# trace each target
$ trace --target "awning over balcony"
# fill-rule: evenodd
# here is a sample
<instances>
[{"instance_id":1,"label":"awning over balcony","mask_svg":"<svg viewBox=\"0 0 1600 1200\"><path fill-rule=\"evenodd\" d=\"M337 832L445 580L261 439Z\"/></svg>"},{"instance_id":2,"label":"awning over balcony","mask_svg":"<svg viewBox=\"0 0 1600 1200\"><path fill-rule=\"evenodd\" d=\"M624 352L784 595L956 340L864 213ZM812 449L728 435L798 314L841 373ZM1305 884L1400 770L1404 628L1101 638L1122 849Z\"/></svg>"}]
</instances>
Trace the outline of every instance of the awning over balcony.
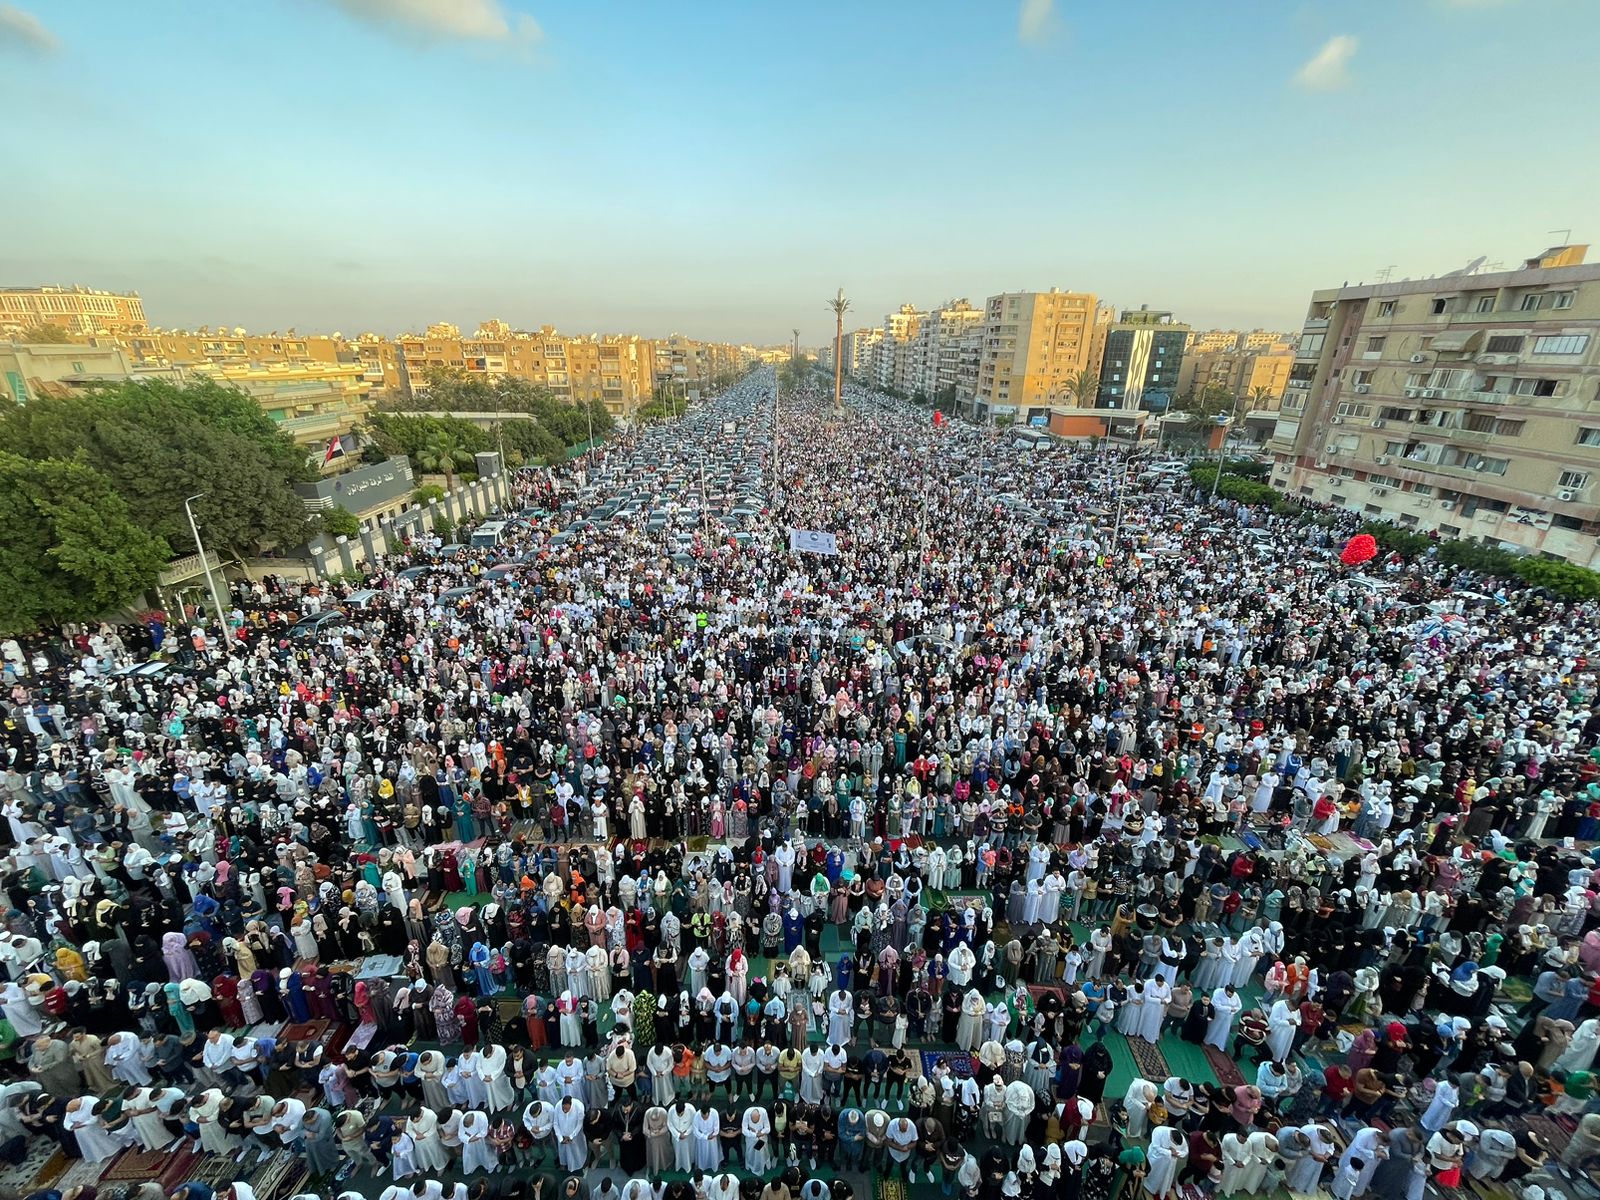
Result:
<instances>
[{"instance_id":1,"label":"awning over balcony","mask_svg":"<svg viewBox=\"0 0 1600 1200\"><path fill-rule=\"evenodd\" d=\"M1433 336L1428 348L1435 352L1466 353L1475 349L1482 336L1482 330L1451 330Z\"/></svg>"}]
</instances>

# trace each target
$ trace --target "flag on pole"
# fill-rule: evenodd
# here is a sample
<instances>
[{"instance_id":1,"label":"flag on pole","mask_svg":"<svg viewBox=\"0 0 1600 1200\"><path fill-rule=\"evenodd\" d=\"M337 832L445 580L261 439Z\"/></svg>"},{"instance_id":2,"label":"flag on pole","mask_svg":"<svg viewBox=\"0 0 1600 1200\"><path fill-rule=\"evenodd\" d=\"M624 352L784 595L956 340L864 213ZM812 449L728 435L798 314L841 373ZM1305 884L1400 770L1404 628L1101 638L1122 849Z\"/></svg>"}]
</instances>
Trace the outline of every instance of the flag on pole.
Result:
<instances>
[{"instance_id":1,"label":"flag on pole","mask_svg":"<svg viewBox=\"0 0 1600 1200\"><path fill-rule=\"evenodd\" d=\"M335 437L330 442L327 448L324 459L324 465L339 457L343 457L345 453L341 438Z\"/></svg>"}]
</instances>

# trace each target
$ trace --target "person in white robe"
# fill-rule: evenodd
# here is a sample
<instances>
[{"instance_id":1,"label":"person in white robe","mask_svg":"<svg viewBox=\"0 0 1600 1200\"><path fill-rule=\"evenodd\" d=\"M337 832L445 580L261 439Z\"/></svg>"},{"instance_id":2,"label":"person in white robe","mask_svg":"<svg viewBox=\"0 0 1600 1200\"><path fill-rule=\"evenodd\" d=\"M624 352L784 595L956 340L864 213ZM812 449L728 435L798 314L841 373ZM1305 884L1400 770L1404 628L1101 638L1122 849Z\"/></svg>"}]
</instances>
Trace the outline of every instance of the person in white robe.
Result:
<instances>
[{"instance_id":1,"label":"person in white robe","mask_svg":"<svg viewBox=\"0 0 1600 1200\"><path fill-rule=\"evenodd\" d=\"M39 1013L21 984L11 979L0 990L0 1006L4 1011L5 1018L10 1021L19 1038L24 1039L38 1035L44 1030Z\"/></svg>"},{"instance_id":2,"label":"person in white robe","mask_svg":"<svg viewBox=\"0 0 1600 1200\"><path fill-rule=\"evenodd\" d=\"M1152 1044L1158 1043L1172 997L1172 988L1165 980L1158 976L1146 981L1143 991L1143 1001L1139 1011L1139 1026L1137 1035L1143 1040Z\"/></svg>"},{"instance_id":3,"label":"person in white robe","mask_svg":"<svg viewBox=\"0 0 1600 1200\"><path fill-rule=\"evenodd\" d=\"M1299 1129L1308 1142L1304 1155L1294 1161L1285 1178L1285 1185L1292 1193L1310 1193L1316 1190L1325 1166L1336 1151L1336 1146L1326 1128L1316 1124L1306 1124Z\"/></svg>"},{"instance_id":4,"label":"person in white robe","mask_svg":"<svg viewBox=\"0 0 1600 1200\"><path fill-rule=\"evenodd\" d=\"M391 1174L393 1179L399 1181L417 1173L418 1169L415 1160L415 1142L402 1125L397 1131L390 1145Z\"/></svg>"},{"instance_id":5,"label":"person in white robe","mask_svg":"<svg viewBox=\"0 0 1600 1200\"><path fill-rule=\"evenodd\" d=\"M96 1107L101 1103L95 1096L83 1096L68 1102L62 1121L63 1129L74 1134L83 1160L94 1165L106 1161L134 1142L135 1136L131 1130L109 1131Z\"/></svg>"},{"instance_id":6,"label":"person in white robe","mask_svg":"<svg viewBox=\"0 0 1600 1200\"><path fill-rule=\"evenodd\" d=\"M692 1106L680 1101L667 1108L667 1127L673 1153L674 1171L687 1173L693 1169L695 1145L694 1126L697 1114Z\"/></svg>"},{"instance_id":7,"label":"person in white robe","mask_svg":"<svg viewBox=\"0 0 1600 1200\"><path fill-rule=\"evenodd\" d=\"M1222 1137L1220 1144L1221 1177L1216 1192L1221 1196L1240 1195L1243 1191L1243 1183L1249 1171L1252 1161L1248 1135L1239 1131L1231 1131Z\"/></svg>"},{"instance_id":8,"label":"person in white robe","mask_svg":"<svg viewBox=\"0 0 1600 1200\"><path fill-rule=\"evenodd\" d=\"M450 1163L439 1135L437 1114L430 1108L420 1105L416 1113L406 1121L406 1131L413 1143L413 1154L416 1168L423 1172L434 1172L444 1170Z\"/></svg>"},{"instance_id":9,"label":"person in white robe","mask_svg":"<svg viewBox=\"0 0 1600 1200\"><path fill-rule=\"evenodd\" d=\"M1244 1173L1239 1190L1247 1194L1255 1194L1262 1191L1279 1150L1277 1136L1267 1131L1258 1131L1250 1134L1248 1141L1250 1161Z\"/></svg>"},{"instance_id":10,"label":"person in white robe","mask_svg":"<svg viewBox=\"0 0 1600 1200\"><path fill-rule=\"evenodd\" d=\"M741 1125L745 1169L758 1178L764 1178L772 1169L775 1161L771 1121L765 1108L753 1105L746 1110Z\"/></svg>"},{"instance_id":11,"label":"person in white robe","mask_svg":"<svg viewBox=\"0 0 1600 1200\"><path fill-rule=\"evenodd\" d=\"M1348 1196L1353 1198L1362 1196L1368 1189L1379 1164L1387 1155L1387 1133L1377 1128L1369 1125L1361 1128L1349 1142L1339 1160L1339 1172L1355 1171L1355 1179ZM1361 1164L1359 1169L1354 1169L1354 1164L1358 1159Z\"/></svg>"},{"instance_id":12,"label":"person in white robe","mask_svg":"<svg viewBox=\"0 0 1600 1200\"><path fill-rule=\"evenodd\" d=\"M496 1171L499 1166L499 1155L489 1140L490 1123L487 1114L480 1110L473 1110L464 1114L461 1125L461 1134L463 1149L462 1172L469 1175L480 1170L488 1173Z\"/></svg>"},{"instance_id":13,"label":"person in white robe","mask_svg":"<svg viewBox=\"0 0 1600 1200\"><path fill-rule=\"evenodd\" d=\"M671 1107L676 1095L675 1078L673 1074L674 1058L671 1048L664 1044L656 1044L647 1054L646 1065L651 1081L651 1094L653 1103L665 1107Z\"/></svg>"},{"instance_id":14,"label":"person in white robe","mask_svg":"<svg viewBox=\"0 0 1600 1200\"><path fill-rule=\"evenodd\" d=\"M983 995L975 989L969 989L963 999L956 1031L955 1044L960 1048L969 1052L976 1051L982 1039L983 1024L987 1009Z\"/></svg>"},{"instance_id":15,"label":"person in white robe","mask_svg":"<svg viewBox=\"0 0 1600 1200\"><path fill-rule=\"evenodd\" d=\"M1155 1085L1149 1081L1137 1077L1130 1084L1124 1098L1124 1105L1127 1123L1127 1137L1132 1138L1143 1138L1148 1127L1148 1111L1150 1106L1157 1099L1157 1090Z\"/></svg>"},{"instance_id":16,"label":"person in white robe","mask_svg":"<svg viewBox=\"0 0 1600 1200\"><path fill-rule=\"evenodd\" d=\"M1174 1193L1179 1173L1186 1164L1188 1153L1188 1141L1182 1130L1163 1125L1152 1132L1147 1155L1147 1171L1144 1181L1144 1188L1147 1194L1160 1200Z\"/></svg>"},{"instance_id":17,"label":"person in white robe","mask_svg":"<svg viewBox=\"0 0 1600 1200\"><path fill-rule=\"evenodd\" d=\"M1266 1044L1270 1058L1277 1062L1287 1062L1293 1046L1293 1042L1301 1022L1298 1005L1286 999L1279 998L1270 1011Z\"/></svg>"},{"instance_id":18,"label":"person in white robe","mask_svg":"<svg viewBox=\"0 0 1600 1200\"><path fill-rule=\"evenodd\" d=\"M1593 1067L1600 1044L1600 1018L1591 1017L1581 1023L1571 1037L1567 1047L1553 1063L1553 1069L1567 1072L1588 1071Z\"/></svg>"},{"instance_id":19,"label":"person in white robe","mask_svg":"<svg viewBox=\"0 0 1600 1200\"><path fill-rule=\"evenodd\" d=\"M504 1046L495 1043L480 1053L479 1075L483 1082L487 1096L487 1112L500 1112L512 1107L516 1100L516 1092L507 1071L508 1055Z\"/></svg>"},{"instance_id":20,"label":"person in white robe","mask_svg":"<svg viewBox=\"0 0 1600 1200\"><path fill-rule=\"evenodd\" d=\"M1234 1022L1243 1005L1243 999L1230 982L1212 992L1213 1015L1207 1027L1204 1044L1212 1046L1226 1053Z\"/></svg>"},{"instance_id":21,"label":"person in white robe","mask_svg":"<svg viewBox=\"0 0 1600 1200\"><path fill-rule=\"evenodd\" d=\"M852 992L836 989L830 996L828 1002L828 1031L826 1041L830 1044L844 1045L851 1041L854 1021L854 1001Z\"/></svg>"},{"instance_id":22,"label":"person in white robe","mask_svg":"<svg viewBox=\"0 0 1600 1200\"><path fill-rule=\"evenodd\" d=\"M122 1113L147 1152L157 1152L172 1140L156 1104L154 1095L149 1087L138 1087L127 1093L123 1100Z\"/></svg>"},{"instance_id":23,"label":"person in white robe","mask_svg":"<svg viewBox=\"0 0 1600 1200\"><path fill-rule=\"evenodd\" d=\"M588 1145L584 1130L585 1105L573 1097L565 1097L554 1107L552 1129L556 1142L559 1161L562 1167L570 1172L581 1171L587 1163Z\"/></svg>"},{"instance_id":24,"label":"person in white robe","mask_svg":"<svg viewBox=\"0 0 1600 1200\"><path fill-rule=\"evenodd\" d=\"M461 1086L465 1094L465 1100L460 1102L467 1108L483 1108L487 1103L487 1087L482 1071L482 1060L476 1048L468 1046L458 1058L457 1063Z\"/></svg>"},{"instance_id":25,"label":"person in white robe","mask_svg":"<svg viewBox=\"0 0 1600 1200\"><path fill-rule=\"evenodd\" d=\"M1006 1085L1002 1137L1006 1144L1014 1146L1021 1145L1037 1102L1037 1095L1029 1084L1020 1079Z\"/></svg>"},{"instance_id":26,"label":"person in white robe","mask_svg":"<svg viewBox=\"0 0 1600 1200\"><path fill-rule=\"evenodd\" d=\"M1232 970L1231 979L1236 988L1243 988L1250 982L1260 959L1265 950L1265 938L1261 928L1251 928L1243 933L1238 940L1237 946L1239 957Z\"/></svg>"},{"instance_id":27,"label":"person in white robe","mask_svg":"<svg viewBox=\"0 0 1600 1200\"><path fill-rule=\"evenodd\" d=\"M537 1156L536 1162L542 1164L553 1139L553 1105L541 1100L534 1100L524 1107L522 1122L533 1141L531 1152Z\"/></svg>"},{"instance_id":28,"label":"person in white robe","mask_svg":"<svg viewBox=\"0 0 1600 1200\"><path fill-rule=\"evenodd\" d=\"M704 1103L693 1118L692 1128L694 1143L694 1165L697 1170L708 1172L718 1170L723 1162L720 1142L721 1124L719 1112Z\"/></svg>"},{"instance_id":29,"label":"person in white robe","mask_svg":"<svg viewBox=\"0 0 1600 1200\"><path fill-rule=\"evenodd\" d=\"M113 1077L124 1083L136 1086L148 1086L153 1080L141 1054L141 1041L135 1033L121 1032L111 1035L105 1045L105 1059L107 1067Z\"/></svg>"}]
</instances>

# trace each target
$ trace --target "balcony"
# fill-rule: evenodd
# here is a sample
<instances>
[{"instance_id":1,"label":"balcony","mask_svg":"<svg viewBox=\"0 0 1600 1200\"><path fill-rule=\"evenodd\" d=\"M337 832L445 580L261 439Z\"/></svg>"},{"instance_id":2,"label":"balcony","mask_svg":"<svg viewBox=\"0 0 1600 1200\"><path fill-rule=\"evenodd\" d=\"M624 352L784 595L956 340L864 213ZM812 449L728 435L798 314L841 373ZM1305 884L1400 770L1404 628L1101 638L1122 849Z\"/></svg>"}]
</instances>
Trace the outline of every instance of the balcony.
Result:
<instances>
[{"instance_id":1,"label":"balcony","mask_svg":"<svg viewBox=\"0 0 1600 1200\"><path fill-rule=\"evenodd\" d=\"M1329 324L1329 318L1325 317L1310 317L1305 320L1302 328L1306 331L1321 331L1326 330Z\"/></svg>"}]
</instances>

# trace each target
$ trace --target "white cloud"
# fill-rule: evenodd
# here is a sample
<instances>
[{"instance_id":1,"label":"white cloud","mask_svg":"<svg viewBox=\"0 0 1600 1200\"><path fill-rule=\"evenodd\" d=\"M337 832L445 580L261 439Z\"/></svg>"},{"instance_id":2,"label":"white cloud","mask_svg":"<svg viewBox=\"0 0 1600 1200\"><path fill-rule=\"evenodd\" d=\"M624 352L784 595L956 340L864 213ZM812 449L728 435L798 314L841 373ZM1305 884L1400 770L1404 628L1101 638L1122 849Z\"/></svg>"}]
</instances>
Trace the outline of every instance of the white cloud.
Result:
<instances>
[{"instance_id":1,"label":"white cloud","mask_svg":"<svg viewBox=\"0 0 1600 1200\"><path fill-rule=\"evenodd\" d=\"M1337 90L1348 85L1350 81L1348 66L1358 47L1358 39L1349 35L1336 35L1328 40L1309 61L1304 64L1295 75L1295 81L1299 86L1308 90L1321 91Z\"/></svg>"},{"instance_id":2,"label":"white cloud","mask_svg":"<svg viewBox=\"0 0 1600 1200\"><path fill-rule=\"evenodd\" d=\"M542 39L542 31L532 16L508 12L501 0L322 0L356 20L398 33L428 39L530 44Z\"/></svg>"},{"instance_id":3,"label":"white cloud","mask_svg":"<svg viewBox=\"0 0 1600 1200\"><path fill-rule=\"evenodd\" d=\"M9 49L31 54L52 54L60 48L59 39L32 14L7 4L0 4L0 50Z\"/></svg>"},{"instance_id":4,"label":"white cloud","mask_svg":"<svg viewBox=\"0 0 1600 1200\"><path fill-rule=\"evenodd\" d=\"M1026 44L1039 44L1046 40L1053 31L1056 24L1054 10L1054 0L1022 0L1018 20L1018 36L1020 41Z\"/></svg>"}]
</instances>

